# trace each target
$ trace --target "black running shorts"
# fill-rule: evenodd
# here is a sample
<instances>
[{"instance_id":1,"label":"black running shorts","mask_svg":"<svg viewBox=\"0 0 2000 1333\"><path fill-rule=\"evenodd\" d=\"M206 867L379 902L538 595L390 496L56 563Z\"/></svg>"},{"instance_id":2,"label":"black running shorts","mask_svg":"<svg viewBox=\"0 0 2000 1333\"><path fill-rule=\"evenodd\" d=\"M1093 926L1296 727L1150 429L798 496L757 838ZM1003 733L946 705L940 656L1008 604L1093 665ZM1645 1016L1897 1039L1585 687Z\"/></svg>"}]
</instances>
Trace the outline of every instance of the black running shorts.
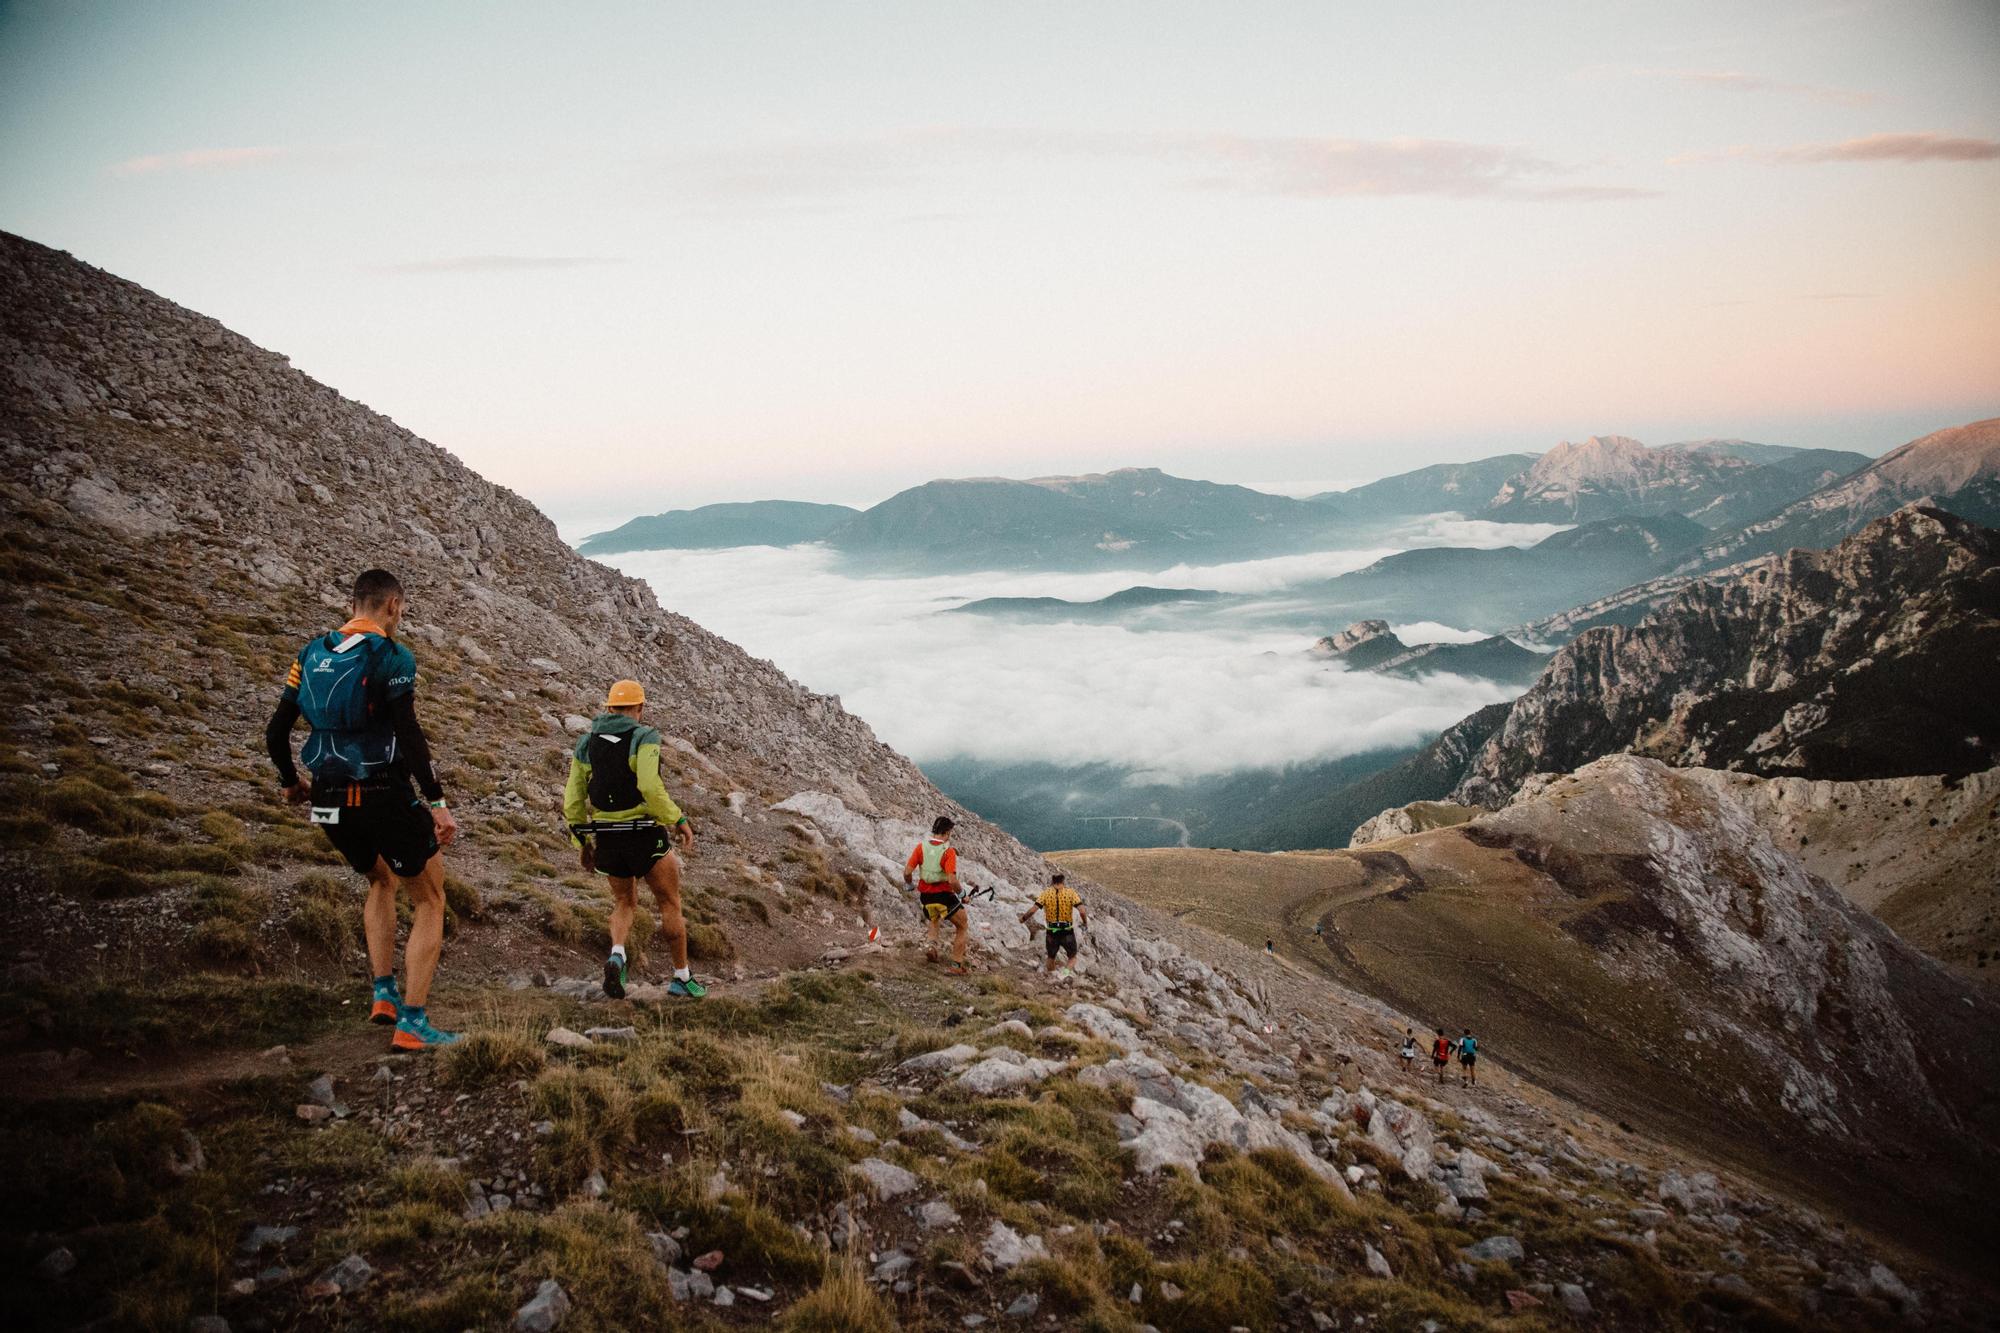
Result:
<instances>
[{"instance_id":1,"label":"black running shorts","mask_svg":"<svg viewBox=\"0 0 2000 1333\"><path fill-rule=\"evenodd\" d=\"M405 879L417 876L439 848L431 812L408 786L372 790L363 788L358 804L325 807L314 805L311 817L355 871L365 875L371 872L378 858L387 863L393 873Z\"/></svg>"},{"instance_id":2,"label":"black running shorts","mask_svg":"<svg viewBox=\"0 0 2000 1333\"><path fill-rule=\"evenodd\" d=\"M1047 930L1045 934L1045 946L1047 958L1052 960L1056 958L1059 952L1066 951L1069 957L1075 958L1078 948L1075 929Z\"/></svg>"},{"instance_id":3,"label":"black running shorts","mask_svg":"<svg viewBox=\"0 0 2000 1333\"><path fill-rule=\"evenodd\" d=\"M963 909L963 903L957 894L947 889L935 892L929 891L920 891L920 900L927 917L933 920L948 920Z\"/></svg>"},{"instance_id":4,"label":"black running shorts","mask_svg":"<svg viewBox=\"0 0 2000 1333\"><path fill-rule=\"evenodd\" d=\"M606 831L595 835L595 864L598 872L612 877L638 879L644 877L654 865L668 855L670 850L667 831L664 827L655 826L650 828Z\"/></svg>"}]
</instances>

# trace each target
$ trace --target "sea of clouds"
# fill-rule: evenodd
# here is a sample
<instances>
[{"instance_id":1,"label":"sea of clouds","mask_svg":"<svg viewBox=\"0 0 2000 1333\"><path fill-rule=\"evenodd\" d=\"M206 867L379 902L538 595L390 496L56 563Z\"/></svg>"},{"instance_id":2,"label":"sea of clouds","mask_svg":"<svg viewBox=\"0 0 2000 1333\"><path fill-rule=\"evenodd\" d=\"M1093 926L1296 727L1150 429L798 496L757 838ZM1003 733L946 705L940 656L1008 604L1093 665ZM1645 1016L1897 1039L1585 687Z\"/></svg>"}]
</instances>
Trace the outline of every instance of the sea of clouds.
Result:
<instances>
[{"instance_id":1,"label":"sea of clouds","mask_svg":"<svg viewBox=\"0 0 2000 1333\"><path fill-rule=\"evenodd\" d=\"M662 603L774 663L814 690L837 695L887 742L920 762L966 757L996 763L1111 764L1181 778L1322 760L1423 741L1476 709L1519 692L1494 682L1441 675L1416 681L1336 670L1307 657L1308 636L1212 620L1141 632L1109 625L1016 623L982 616L939 614L978 597L1046 596L1092 601L1138 583L1265 594L1357 569L1408 545L1529 545L1555 528L1428 519L1394 535L1399 545L1151 572L999 572L912 577L856 577L824 546L640 552L610 557L608 562L649 582ZM1446 624L1421 623L1395 627L1409 643L1484 637Z\"/></svg>"}]
</instances>

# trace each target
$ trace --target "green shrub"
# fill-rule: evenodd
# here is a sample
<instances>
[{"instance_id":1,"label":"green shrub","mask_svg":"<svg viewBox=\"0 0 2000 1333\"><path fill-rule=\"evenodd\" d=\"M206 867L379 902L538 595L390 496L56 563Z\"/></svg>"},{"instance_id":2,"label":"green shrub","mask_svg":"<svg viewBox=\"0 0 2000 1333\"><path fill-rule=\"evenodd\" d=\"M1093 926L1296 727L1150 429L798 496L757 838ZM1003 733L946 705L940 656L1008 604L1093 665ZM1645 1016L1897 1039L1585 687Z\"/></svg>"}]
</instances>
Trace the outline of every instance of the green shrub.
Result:
<instances>
[{"instance_id":1,"label":"green shrub","mask_svg":"<svg viewBox=\"0 0 2000 1333\"><path fill-rule=\"evenodd\" d=\"M56 826L41 814L29 812L0 817L0 849L12 849L46 846L55 839Z\"/></svg>"},{"instance_id":2,"label":"green shrub","mask_svg":"<svg viewBox=\"0 0 2000 1333\"><path fill-rule=\"evenodd\" d=\"M448 911L461 918L476 920L482 915L484 908L482 897L476 887L455 875L447 873L444 878L443 890Z\"/></svg>"},{"instance_id":3,"label":"green shrub","mask_svg":"<svg viewBox=\"0 0 2000 1333\"><path fill-rule=\"evenodd\" d=\"M457 1043L440 1051L440 1081L447 1086L462 1088L480 1087L494 1082L507 1081L538 1073L546 1064L546 1053L541 1044L521 1032L488 1029L469 1032Z\"/></svg>"},{"instance_id":4,"label":"green shrub","mask_svg":"<svg viewBox=\"0 0 2000 1333\"><path fill-rule=\"evenodd\" d=\"M737 956L736 950L729 938L720 928L708 923L689 920L687 924L688 953L691 960L709 962L729 961Z\"/></svg>"},{"instance_id":5,"label":"green shrub","mask_svg":"<svg viewBox=\"0 0 2000 1333\"><path fill-rule=\"evenodd\" d=\"M442 1291L412 1293L394 1292L379 1309L380 1326L395 1333L457 1333L461 1330L505 1325L517 1303L491 1273L474 1273L458 1279Z\"/></svg>"},{"instance_id":6,"label":"green shrub","mask_svg":"<svg viewBox=\"0 0 2000 1333\"><path fill-rule=\"evenodd\" d=\"M817 1289L794 1304L784 1317L782 1327L786 1333L893 1333L897 1323L855 1264L843 1264L825 1278Z\"/></svg>"},{"instance_id":7,"label":"green shrub","mask_svg":"<svg viewBox=\"0 0 2000 1333\"><path fill-rule=\"evenodd\" d=\"M197 955L208 962L221 965L241 964L253 960L256 954L256 940L250 930L239 922L225 919L212 919L197 925L190 942Z\"/></svg>"},{"instance_id":8,"label":"green shrub","mask_svg":"<svg viewBox=\"0 0 2000 1333\"><path fill-rule=\"evenodd\" d=\"M39 798L41 806L49 816L69 825L100 834L128 834L141 830L148 821L147 816L122 796L86 778L69 775L52 784Z\"/></svg>"}]
</instances>

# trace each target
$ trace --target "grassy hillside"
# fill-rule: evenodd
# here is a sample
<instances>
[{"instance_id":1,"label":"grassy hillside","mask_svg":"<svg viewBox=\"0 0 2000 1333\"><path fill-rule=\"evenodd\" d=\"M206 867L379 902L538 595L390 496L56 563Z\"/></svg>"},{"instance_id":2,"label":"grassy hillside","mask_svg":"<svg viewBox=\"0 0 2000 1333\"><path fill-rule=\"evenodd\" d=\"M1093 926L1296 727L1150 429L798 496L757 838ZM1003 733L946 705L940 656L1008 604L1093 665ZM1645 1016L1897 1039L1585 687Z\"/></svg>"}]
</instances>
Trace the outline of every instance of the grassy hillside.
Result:
<instances>
[{"instance_id":1,"label":"grassy hillside","mask_svg":"<svg viewBox=\"0 0 2000 1333\"><path fill-rule=\"evenodd\" d=\"M1771 956L1714 972L1680 938L1719 928L1687 925L1660 891L1671 872L1612 832L1633 797L1571 781L1550 797L1471 824L1334 853L1261 855L1166 850L1065 852L1056 857L1065 867L1256 946L1275 938L1283 958L1385 1000L1423 1027L1474 1028L1489 1059L1614 1117L1870 1218L1874 1224L1950 1248L1981 1232L1995 1126L1984 1092L1995 1079L1990 1046L1981 1046L1975 1015L1990 1008L1880 930L1849 938L1830 890L1820 889L1821 925L1781 926L1759 888L1770 851L1702 843L1708 818L1688 807L1681 825L1635 836L1701 859L1712 879L1698 893L1739 896L1740 930L1767 932ZM1828 951L1828 978L1808 985L1809 1022L1754 978L1753 967L1784 968L1780 941L1798 929L1797 949ZM1915 1030L1912 1075L1889 1075L1843 1016L1847 1008L1870 1011L1869 1033ZM1900 1101L1926 1081L1945 1105Z\"/></svg>"}]
</instances>

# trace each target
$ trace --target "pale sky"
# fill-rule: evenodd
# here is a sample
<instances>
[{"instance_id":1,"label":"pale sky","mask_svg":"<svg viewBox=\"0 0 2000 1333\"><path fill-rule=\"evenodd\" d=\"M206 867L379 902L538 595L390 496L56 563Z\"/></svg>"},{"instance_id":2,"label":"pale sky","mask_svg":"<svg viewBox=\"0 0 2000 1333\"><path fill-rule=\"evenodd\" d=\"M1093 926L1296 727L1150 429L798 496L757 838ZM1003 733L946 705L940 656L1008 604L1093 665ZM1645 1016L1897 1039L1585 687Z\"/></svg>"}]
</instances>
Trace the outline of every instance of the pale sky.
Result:
<instances>
[{"instance_id":1,"label":"pale sky","mask_svg":"<svg viewBox=\"0 0 2000 1333\"><path fill-rule=\"evenodd\" d=\"M2000 412L2000 4L1976 2L1421 4L190 4L0 3L0 223L209 313L577 524L715 500L770 496L867 502L931 477L1155 466L1225 480L1351 479L1614 430L1656 442L1714 434L1878 452L1931 429Z\"/></svg>"}]
</instances>

